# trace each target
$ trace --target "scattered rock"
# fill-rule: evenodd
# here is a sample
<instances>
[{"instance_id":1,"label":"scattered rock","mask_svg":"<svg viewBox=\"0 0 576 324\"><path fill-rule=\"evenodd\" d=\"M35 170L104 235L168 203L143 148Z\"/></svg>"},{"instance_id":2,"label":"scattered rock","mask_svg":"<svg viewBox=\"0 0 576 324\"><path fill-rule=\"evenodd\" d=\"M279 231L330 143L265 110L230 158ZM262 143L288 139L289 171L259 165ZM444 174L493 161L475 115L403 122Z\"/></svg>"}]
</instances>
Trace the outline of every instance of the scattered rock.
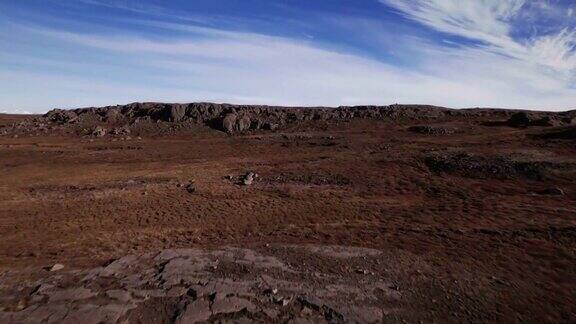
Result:
<instances>
[{"instance_id":1,"label":"scattered rock","mask_svg":"<svg viewBox=\"0 0 576 324\"><path fill-rule=\"evenodd\" d=\"M52 272L57 271L64 269L65 266L62 264L54 264L53 266L48 268L48 270Z\"/></svg>"},{"instance_id":2,"label":"scattered rock","mask_svg":"<svg viewBox=\"0 0 576 324\"><path fill-rule=\"evenodd\" d=\"M196 192L196 188L194 184L195 183L190 183L185 187L187 192L190 193L194 193Z\"/></svg>"},{"instance_id":3,"label":"scattered rock","mask_svg":"<svg viewBox=\"0 0 576 324\"><path fill-rule=\"evenodd\" d=\"M127 135L131 132L129 127L127 126L122 127L114 128L110 133L114 135Z\"/></svg>"},{"instance_id":4,"label":"scattered rock","mask_svg":"<svg viewBox=\"0 0 576 324\"><path fill-rule=\"evenodd\" d=\"M242 181L243 185L249 186L247 185L252 185L254 181L258 176L257 174L252 172L248 172L244 177Z\"/></svg>"},{"instance_id":5,"label":"scattered rock","mask_svg":"<svg viewBox=\"0 0 576 324\"><path fill-rule=\"evenodd\" d=\"M264 290L264 294L269 295L274 295L278 293L278 289L274 288L273 289L269 288L269 289Z\"/></svg>"},{"instance_id":6,"label":"scattered rock","mask_svg":"<svg viewBox=\"0 0 576 324\"><path fill-rule=\"evenodd\" d=\"M447 135L452 134L456 132L456 129L450 127L438 126L423 125L419 125L417 126L413 126L408 128L408 132L409 131L421 134L430 135Z\"/></svg>"},{"instance_id":7,"label":"scattered rock","mask_svg":"<svg viewBox=\"0 0 576 324\"><path fill-rule=\"evenodd\" d=\"M291 298L284 297L280 296L274 296L272 299L274 303L284 307L285 306L286 306L291 302Z\"/></svg>"},{"instance_id":8,"label":"scattered rock","mask_svg":"<svg viewBox=\"0 0 576 324\"><path fill-rule=\"evenodd\" d=\"M96 126L92 132L92 136L98 137L102 137L106 135L107 131L106 129L101 126Z\"/></svg>"},{"instance_id":9,"label":"scattered rock","mask_svg":"<svg viewBox=\"0 0 576 324\"><path fill-rule=\"evenodd\" d=\"M565 195L565 193L561 188L557 187L551 187L553 188L549 188L539 191L538 193L542 195L560 196Z\"/></svg>"},{"instance_id":10,"label":"scattered rock","mask_svg":"<svg viewBox=\"0 0 576 324\"><path fill-rule=\"evenodd\" d=\"M356 273L366 275L371 274L371 272L365 269L356 269Z\"/></svg>"}]
</instances>

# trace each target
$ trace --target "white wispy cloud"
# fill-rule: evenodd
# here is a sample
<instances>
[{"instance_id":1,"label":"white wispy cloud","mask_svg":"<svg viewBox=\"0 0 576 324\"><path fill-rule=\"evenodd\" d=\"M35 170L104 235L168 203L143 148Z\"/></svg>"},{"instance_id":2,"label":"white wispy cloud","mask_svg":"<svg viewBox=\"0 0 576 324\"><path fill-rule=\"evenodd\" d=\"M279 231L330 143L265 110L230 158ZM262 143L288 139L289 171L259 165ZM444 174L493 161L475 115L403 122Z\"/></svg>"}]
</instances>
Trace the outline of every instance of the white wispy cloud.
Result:
<instances>
[{"instance_id":1,"label":"white wispy cloud","mask_svg":"<svg viewBox=\"0 0 576 324\"><path fill-rule=\"evenodd\" d=\"M463 37L480 42L485 50L518 59L550 70L554 73L560 73L565 80L571 80L576 70L576 33L566 27L555 33L542 35L538 34L519 40L512 37L512 30L515 17L520 16L522 10L535 10L534 4L527 5L526 0L481 0L473 1L451 0L416 0L412 1L394 0L379 0L383 3L397 9L407 17L439 31ZM537 1L540 10L553 10L540 8L542 6L551 7L552 5L543 1ZM523 28L529 28L525 24Z\"/></svg>"},{"instance_id":2,"label":"white wispy cloud","mask_svg":"<svg viewBox=\"0 0 576 324\"><path fill-rule=\"evenodd\" d=\"M134 19L130 23L178 33L178 37L163 38L156 35L134 34L125 30L85 33L14 23L5 37L10 43L25 46L26 52L0 53L0 61L5 67L0 72L0 82L4 90L0 93L0 106L7 110L21 108L33 111L43 111L55 107L95 106L140 101L188 102L197 101L290 105L332 105L422 103L456 107L498 107L564 110L575 106L576 92L561 73L548 70L570 72L573 67L572 44L566 40L575 36L568 31L534 38L522 44L510 36L511 21L521 6L519 1L510 2L508 7L492 0L488 7L466 7L465 2L442 0L443 6L434 6L435 1L421 1L425 6L420 7L416 1L403 5L394 0L383 0L401 10L408 16L436 29L480 41L480 46L448 46L413 37L395 38L393 49L417 61L410 67L397 65L381 60L322 46L312 40L300 40L254 33L232 31L186 24ZM351 26L358 26L356 18ZM368 24L373 29L379 26Z\"/></svg>"}]
</instances>

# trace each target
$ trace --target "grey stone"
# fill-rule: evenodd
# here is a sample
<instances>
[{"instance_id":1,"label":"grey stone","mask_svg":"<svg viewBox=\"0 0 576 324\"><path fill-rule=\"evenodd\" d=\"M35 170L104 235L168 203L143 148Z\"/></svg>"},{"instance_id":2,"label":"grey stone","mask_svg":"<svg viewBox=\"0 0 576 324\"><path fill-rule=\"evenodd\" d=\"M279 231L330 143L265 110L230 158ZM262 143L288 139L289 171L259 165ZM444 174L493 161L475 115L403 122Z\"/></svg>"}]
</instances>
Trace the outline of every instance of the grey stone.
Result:
<instances>
[{"instance_id":1,"label":"grey stone","mask_svg":"<svg viewBox=\"0 0 576 324\"><path fill-rule=\"evenodd\" d=\"M237 115L233 113L230 113L225 116L222 121L222 129L228 133L231 134L235 132L236 130L236 125Z\"/></svg>"},{"instance_id":2,"label":"grey stone","mask_svg":"<svg viewBox=\"0 0 576 324\"><path fill-rule=\"evenodd\" d=\"M187 305L185 311L179 315L179 316L176 320L176 324L184 324L200 322L207 321L211 317L212 313L210 309L210 302L205 300L198 300Z\"/></svg>"},{"instance_id":3,"label":"grey stone","mask_svg":"<svg viewBox=\"0 0 576 324\"><path fill-rule=\"evenodd\" d=\"M96 126L92 132L92 135L96 137L102 137L106 135L107 131L106 129L101 126Z\"/></svg>"},{"instance_id":4,"label":"grey stone","mask_svg":"<svg viewBox=\"0 0 576 324\"><path fill-rule=\"evenodd\" d=\"M213 304L211 309L214 314L225 313L229 313L238 312L244 309L246 309L251 312L252 312L257 308L253 303L246 299L235 297L227 297L222 299L217 299Z\"/></svg>"},{"instance_id":5,"label":"grey stone","mask_svg":"<svg viewBox=\"0 0 576 324\"><path fill-rule=\"evenodd\" d=\"M126 303L132 300L132 297L130 292L125 290L109 290L105 292L107 296L112 299L117 300L121 302Z\"/></svg>"},{"instance_id":6,"label":"grey stone","mask_svg":"<svg viewBox=\"0 0 576 324\"><path fill-rule=\"evenodd\" d=\"M65 301L73 301L91 298L97 294L91 291L92 290L85 288L81 287L79 288L72 288L60 290L56 290L48 293L50 302Z\"/></svg>"},{"instance_id":7,"label":"grey stone","mask_svg":"<svg viewBox=\"0 0 576 324\"><path fill-rule=\"evenodd\" d=\"M64 269L65 266L61 264L55 264L48 270L52 272L57 271Z\"/></svg>"}]
</instances>

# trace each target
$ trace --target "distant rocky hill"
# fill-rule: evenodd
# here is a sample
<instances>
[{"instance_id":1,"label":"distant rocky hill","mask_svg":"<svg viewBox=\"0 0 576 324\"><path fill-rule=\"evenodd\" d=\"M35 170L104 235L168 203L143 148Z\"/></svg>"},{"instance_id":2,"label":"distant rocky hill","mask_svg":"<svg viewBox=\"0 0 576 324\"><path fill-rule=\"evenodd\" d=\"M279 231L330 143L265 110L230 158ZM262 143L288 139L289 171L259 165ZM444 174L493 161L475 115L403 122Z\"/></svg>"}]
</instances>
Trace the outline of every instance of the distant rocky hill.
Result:
<instances>
[{"instance_id":1,"label":"distant rocky hill","mask_svg":"<svg viewBox=\"0 0 576 324\"><path fill-rule=\"evenodd\" d=\"M496 109L451 109L427 105L360 106L331 108L325 107L288 107L253 105L241 105L206 103L173 104L167 103L133 103L126 105L111 106L96 108L84 108L68 110L56 109L50 111L43 116L47 121L64 124L93 121L117 125L122 124L129 124L148 121L161 121L178 123L184 121L207 125L213 128L230 133L239 133L251 130L273 130L291 124L309 121L315 121L348 120L357 118L391 120L429 120L453 117L493 119L497 122L514 116L509 122L511 126L527 126L531 124L535 124L555 126L572 123L576 115L576 111L558 112L532 112L524 113L512 110Z\"/></svg>"}]
</instances>

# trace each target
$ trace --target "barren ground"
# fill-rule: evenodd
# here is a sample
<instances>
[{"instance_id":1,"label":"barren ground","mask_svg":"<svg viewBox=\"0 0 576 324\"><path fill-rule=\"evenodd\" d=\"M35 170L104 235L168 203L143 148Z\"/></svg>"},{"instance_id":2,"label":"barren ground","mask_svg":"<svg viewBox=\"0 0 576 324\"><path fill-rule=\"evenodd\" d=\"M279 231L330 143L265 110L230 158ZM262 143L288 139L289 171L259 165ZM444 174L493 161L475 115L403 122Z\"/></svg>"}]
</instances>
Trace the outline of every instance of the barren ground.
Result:
<instances>
[{"instance_id":1,"label":"barren ground","mask_svg":"<svg viewBox=\"0 0 576 324\"><path fill-rule=\"evenodd\" d=\"M305 122L273 131L254 131L232 136L199 124L169 132L133 131L129 138L105 136L96 138L61 132L0 136L0 318L9 323L28 320L74 321L70 314L89 305L125 305L103 321L156 322L185 321L203 301L211 311L197 320L300 321L469 322L576 322L576 147L574 138L546 139L537 136L554 128L537 126L525 128L485 125L476 120L456 118L427 124L457 130L447 134L421 134L407 129L423 123L362 119L333 122ZM185 270L187 276L207 280L217 278L250 283L248 288L228 288L226 298L243 298L238 307L216 312L212 292L202 295L186 278L172 284L149 278L145 284L166 291L178 285L182 292L138 298L134 292L122 302L106 300L107 291L137 289L138 285L91 278L84 284L77 279L129 254L144 258L133 263L146 265L165 276L167 261L154 255L163 250L171 251L198 265L198 252L211 255L201 268ZM91 289L87 297L52 297L70 287ZM251 186L238 184L249 170L259 175ZM50 282L50 290L40 299L38 285ZM2 125L21 120L22 116L2 116ZM278 289L286 302L270 295L265 289ZM42 269L58 263L66 268L53 272ZM85 319L103 317L101 313L84 313ZM56 317L43 317L40 308ZM335 249L347 255L336 257ZM217 251L234 251L223 255Z\"/></svg>"}]
</instances>

